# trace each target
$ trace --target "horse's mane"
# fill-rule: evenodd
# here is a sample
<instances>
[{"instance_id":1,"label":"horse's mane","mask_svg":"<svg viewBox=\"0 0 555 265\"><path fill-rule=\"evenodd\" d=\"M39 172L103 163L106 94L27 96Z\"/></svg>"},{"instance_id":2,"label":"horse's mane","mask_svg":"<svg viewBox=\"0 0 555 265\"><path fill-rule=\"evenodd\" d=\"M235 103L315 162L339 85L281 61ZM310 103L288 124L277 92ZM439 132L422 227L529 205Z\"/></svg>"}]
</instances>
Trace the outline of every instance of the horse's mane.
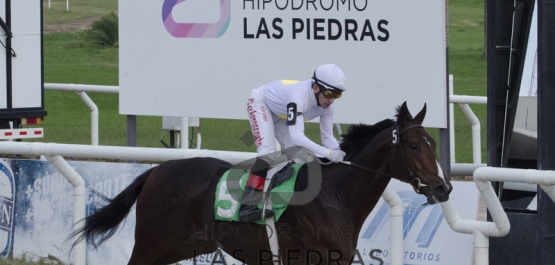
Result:
<instances>
[{"instance_id":1,"label":"horse's mane","mask_svg":"<svg viewBox=\"0 0 555 265\"><path fill-rule=\"evenodd\" d=\"M350 126L347 133L342 135L342 141L340 145L341 150L347 153L347 156L350 156L356 153L362 148L368 144L378 133L387 128L393 125L395 121L391 119L385 119L373 125L358 124L354 124Z\"/></svg>"},{"instance_id":2,"label":"horse's mane","mask_svg":"<svg viewBox=\"0 0 555 265\"><path fill-rule=\"evenodd\" d=\"M341 150L345 151L349 159L353 154L357 153L360 149L367 145L378 133L387 128L393 125L397 121L390 119L385 119L373 125L358 124L356 125L354 124L349 127L347 134L342 134L342 141L340 145ZM398 106L396 109L396 113L395 117L398 122L403 117L407 119L407 121L411 121L414 118L408 113L402 113L402 106Z\"/></svg>"}]
</instances>

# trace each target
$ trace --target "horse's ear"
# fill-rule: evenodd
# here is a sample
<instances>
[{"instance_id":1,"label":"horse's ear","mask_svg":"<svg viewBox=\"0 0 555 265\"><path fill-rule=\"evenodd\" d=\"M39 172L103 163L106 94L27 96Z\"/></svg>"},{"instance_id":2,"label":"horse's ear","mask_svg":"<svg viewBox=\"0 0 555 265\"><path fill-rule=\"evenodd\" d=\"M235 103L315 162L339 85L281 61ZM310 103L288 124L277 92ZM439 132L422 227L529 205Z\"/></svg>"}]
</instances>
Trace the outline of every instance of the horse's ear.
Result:
<instances>
[{"instance_id":1,"label":"horse's ear","mask_svg":"<svg viewBox=\"0 0 555 265\"><path fill-rule=\"evenodd\" d=\"M425 117L426 113L426 103L425 103L422 110L415 116L414 121L421 125Z\"/></svg>"},{"instance_id":2,"label":"horse's ear","mask_svg":"<svg viewBox=\"0 0 555 265\"><path fill-rule=\"evenodd\" d=\"M402 126L407 122L411 120L412 120L412 116L409 111L407 105L406 100L398 109L397 120L400 123L398 124Z\"/></svg>"}]
</instances>

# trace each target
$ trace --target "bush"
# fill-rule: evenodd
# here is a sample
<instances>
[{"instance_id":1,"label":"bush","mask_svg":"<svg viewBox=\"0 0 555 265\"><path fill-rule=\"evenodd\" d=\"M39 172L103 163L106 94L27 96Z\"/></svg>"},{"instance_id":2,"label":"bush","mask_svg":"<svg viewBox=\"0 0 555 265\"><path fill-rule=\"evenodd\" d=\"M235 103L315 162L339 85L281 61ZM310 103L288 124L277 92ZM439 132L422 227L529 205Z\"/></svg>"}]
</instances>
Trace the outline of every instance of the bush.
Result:
<instances>
[{"instance_id":1,"label":"bush","mask_svg":"<svg viewBox=\"0 0 555 265\"><path fill-rule=\"evenodd\" d=\"M118 31L118 18L117 13L113 12L103 17L99 20L93 22L92 29L88 31L88 38L90 41L103 47L110 47L117 48L119 44L118 39L119 34Z\"/></svg>"}]
</instances>

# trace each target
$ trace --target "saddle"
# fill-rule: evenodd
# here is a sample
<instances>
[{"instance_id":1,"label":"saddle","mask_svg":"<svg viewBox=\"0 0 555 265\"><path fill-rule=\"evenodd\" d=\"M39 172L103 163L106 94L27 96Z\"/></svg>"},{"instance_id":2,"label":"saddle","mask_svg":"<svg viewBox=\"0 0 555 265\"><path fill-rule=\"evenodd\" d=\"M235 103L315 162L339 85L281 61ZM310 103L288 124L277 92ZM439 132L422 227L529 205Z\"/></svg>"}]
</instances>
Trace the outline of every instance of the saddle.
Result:
<instances>
[{"instance_id":1,"label":"saddle","mask_svg":"<svg viewBox=\"0 0 555 265\"><path fill-rule=\"evenodd\" d=\"M237 169L233 168L225 172L220 179L216 189L215 206L215 219L227 221L239 221L239 214L240 202L249 172L243 169ZM293 195L295 183L299 169L304 165L290 161L279 164L271 168L268 172L267 183L269 180L268 188L266 192L270 192L269 196L271 197L272 207L274 214L274 221L277 221L287 206ZM265 220L254 221L260 224L265 224ZM265 206L263 202L257 206L261 209Z\"/></svg>"}]
</instances>

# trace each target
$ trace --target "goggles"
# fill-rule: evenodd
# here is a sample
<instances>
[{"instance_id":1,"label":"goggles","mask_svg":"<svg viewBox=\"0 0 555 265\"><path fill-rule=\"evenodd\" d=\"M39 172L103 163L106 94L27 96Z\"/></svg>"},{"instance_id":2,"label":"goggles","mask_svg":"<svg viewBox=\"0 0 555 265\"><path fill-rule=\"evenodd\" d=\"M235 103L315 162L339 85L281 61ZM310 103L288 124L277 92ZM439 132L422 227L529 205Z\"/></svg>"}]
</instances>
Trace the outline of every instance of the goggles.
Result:
<instances>
[{"instance_id":1,"label":"goggles","mask_svg":"<svg viewBox=\"0 0 555 265\"><path fill-rule=\"evenodd\" d=\"M340 98L342 96L342 92L340 91L333 90L327 89L322 86L320 86L321 91L324 96L325 97L329 99L333 98L336 99Z\"/></svg>"}]
</instances>

